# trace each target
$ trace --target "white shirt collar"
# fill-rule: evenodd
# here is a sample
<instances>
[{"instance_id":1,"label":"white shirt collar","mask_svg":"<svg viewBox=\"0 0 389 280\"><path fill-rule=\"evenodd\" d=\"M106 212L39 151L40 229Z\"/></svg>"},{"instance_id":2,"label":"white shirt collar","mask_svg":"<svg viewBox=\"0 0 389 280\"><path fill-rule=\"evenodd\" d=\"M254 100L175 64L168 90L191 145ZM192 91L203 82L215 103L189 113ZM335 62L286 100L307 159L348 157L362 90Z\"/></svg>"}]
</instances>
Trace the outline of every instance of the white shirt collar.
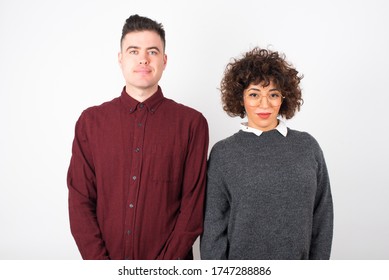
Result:
<instances>
[{"instance_id":1,"label":"white shirt collar","mask_svg":"<svg viewBox=\"0 0 389 280\"><path fill-rule=\"evenodd\" d=\"M240 127L242 131L247 132L253 133L259 136L264 132L260 130L250 127L249 127L247 122L244 122L243 124L242 122ZM275 129L285 137L287 136L287 132L288 132L285 122L280 119L279 118L279 123L277 127Z\"/></svg>"}]
</instances>

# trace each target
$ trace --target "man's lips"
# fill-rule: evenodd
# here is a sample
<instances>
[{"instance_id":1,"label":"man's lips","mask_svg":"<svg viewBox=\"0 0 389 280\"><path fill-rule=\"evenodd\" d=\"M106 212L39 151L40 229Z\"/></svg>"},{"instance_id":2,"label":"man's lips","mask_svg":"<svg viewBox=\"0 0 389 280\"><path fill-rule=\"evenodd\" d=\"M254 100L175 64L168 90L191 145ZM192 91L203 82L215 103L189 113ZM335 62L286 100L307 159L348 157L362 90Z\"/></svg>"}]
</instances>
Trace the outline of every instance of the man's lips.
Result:
<instances>
[{"instance_id":1,"label":"man's lips","mask_svg":"<svg viewBox=\"0 0 389 280\"><path fill-rule=\"evenodd\" d=\"M271 113L257 113L258 116L263 119L266 119L270 117Z\"/></svg>"},{"instance_id":2,"label":"man's lips","mask_svg":"<svg viewBox=\"0 0 389 280\"><path fill-rule=\"evenodd\" d=\"M146 68L140 68L138 69L137 69L133 72L138 73L144 74L145 73L149 73L152 71L150 69Z\"/></svg>"}]
</instances>

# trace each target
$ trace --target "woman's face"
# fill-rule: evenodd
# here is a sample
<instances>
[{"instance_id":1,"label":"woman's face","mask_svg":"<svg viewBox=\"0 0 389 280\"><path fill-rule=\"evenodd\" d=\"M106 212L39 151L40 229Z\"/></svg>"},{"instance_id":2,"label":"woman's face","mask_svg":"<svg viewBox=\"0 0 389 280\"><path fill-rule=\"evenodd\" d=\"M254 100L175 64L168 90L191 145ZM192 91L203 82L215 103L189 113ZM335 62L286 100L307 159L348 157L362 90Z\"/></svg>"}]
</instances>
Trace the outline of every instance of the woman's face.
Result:
<instances>
[{"instance_id":1,"label":"woman's face","mask_svg":"<svg viewBox=\"0 0 389 280\"><path fill-rule=\"evenodd\" d=\"M280 90L275 86L272 81L268 86L264 87L260 84L251 84L244 90L243 95L243 100L246 113L248 120L248 126L263 131L268 131L273 129L279 124L277 119L282 102L283 97Z\"/></svg>"}]
</instances>

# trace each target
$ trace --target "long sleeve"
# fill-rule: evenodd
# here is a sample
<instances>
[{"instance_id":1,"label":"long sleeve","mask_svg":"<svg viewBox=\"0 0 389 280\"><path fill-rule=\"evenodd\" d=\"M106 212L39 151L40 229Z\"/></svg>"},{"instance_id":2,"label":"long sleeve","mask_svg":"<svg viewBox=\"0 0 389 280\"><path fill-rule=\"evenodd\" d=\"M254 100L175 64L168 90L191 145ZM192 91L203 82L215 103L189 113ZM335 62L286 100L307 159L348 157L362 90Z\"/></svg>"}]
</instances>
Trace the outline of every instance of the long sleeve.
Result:
<instances>
[{"instance_id":1,"label":"long sleeve","mask_svg":"<svg viewBox=\"0 0 389 280\"><path fill-rule=\"evenodd\" d=\"M230 209L229 197L222 178L222 175L219 170L219 166L221 163L218 159L214 148L210 156L209 163L207 181L206 204L205 208L204 231L201 240L200 245L201 259L228 259L228 224Z\"/></svg>"},{"instance_id":2,"label":"long sleeve","mask_svg":"<svg viewBox=\"0 0 389 280\"><path fill-rule=\"evenodd\" d=\"M319 149L318 161L317 184L317 189L315 201L313 217L312 236L309 259L329 259L330 257L333 234L333 205L329 177L324 157L320 148Z\"/></svg>"},{"instance_id":3,"label":"long sleeve","mask_svg":"<svg viewBox=\"0 0 389 280\"><path fill-rule=\"evenodd\" d=\"M207 157L209 137L208 130L208 125L205 119L202 115L198 115L198 118L192 124L190 135L191 135L185 162L182 187L182 196L180 210L175 227L161 253L158 259L183 259L191 257L192 247L197 237L202 233L203 226L204 201L206 181Z\"/></svg>"},{"instance_id":4,"label":"long sleeve","mask_svg":"<svg viewBox=\"0 0 389 280\"><path fill-rule=\"evenodd\" d=\"M97 201L96 180L93 159L86 134L85 120L82 114L76 125L74 143L73 141L72 155L67 178L69 193L69 214L71 230L72 233L83 259L109 259L108 253L105 247L101 236L101 232L97 221L96 206Z\"/></svg>"}]
</instances>

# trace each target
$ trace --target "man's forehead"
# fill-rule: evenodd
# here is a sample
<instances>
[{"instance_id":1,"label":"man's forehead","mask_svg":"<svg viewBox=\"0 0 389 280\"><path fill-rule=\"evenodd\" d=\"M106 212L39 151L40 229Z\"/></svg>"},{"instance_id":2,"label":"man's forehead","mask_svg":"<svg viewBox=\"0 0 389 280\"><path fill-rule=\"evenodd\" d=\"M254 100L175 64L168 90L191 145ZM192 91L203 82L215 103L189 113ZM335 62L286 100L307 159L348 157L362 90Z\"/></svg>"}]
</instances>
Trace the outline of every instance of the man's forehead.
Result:
<instances>
[{"instance_id":1,"label":"man's forehead","mask_svg":"<svg viewBox=\"0 0 389 280\"><path fill-rule=\"evenodd\" d=\"M123 39L122 43L122 47L127 49L130 46L135 46L141 48L146 48L155 47L160 48L164 45L163 44L162 40L158 33L151 31L146 30L144 31L134 31L127 33Z\"/></svg>"}]
</instances>

